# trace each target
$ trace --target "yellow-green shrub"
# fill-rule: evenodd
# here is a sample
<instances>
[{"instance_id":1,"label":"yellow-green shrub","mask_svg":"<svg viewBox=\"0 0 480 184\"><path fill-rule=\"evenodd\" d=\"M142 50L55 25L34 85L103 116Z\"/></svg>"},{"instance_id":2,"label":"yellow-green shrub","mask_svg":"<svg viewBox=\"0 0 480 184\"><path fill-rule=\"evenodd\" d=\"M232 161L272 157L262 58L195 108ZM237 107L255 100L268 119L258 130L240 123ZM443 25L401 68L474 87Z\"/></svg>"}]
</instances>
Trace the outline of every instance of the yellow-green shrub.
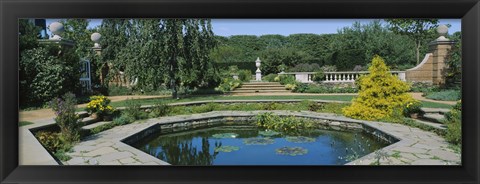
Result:
<instances>
[{"instance_id":1,"label":"yellow-green shrub","mask_svg":"<svg viewBox=\"0 0 480 184\"><path fill-rule=\"evenodd\" d=\"M400 80L389 72L389 68L385 64L383 59L379 56L375 56L369 69L370 73L357 79L356 83L359 89L359 93L357 97L352 100L352 105L346 107L342 110L345 116L351 117L356 119L373 120L377 120L394 117L394 112L403 109L410 103L417 102L407 93L411 87L407 83Z\"/></svg>"}]
</instances>

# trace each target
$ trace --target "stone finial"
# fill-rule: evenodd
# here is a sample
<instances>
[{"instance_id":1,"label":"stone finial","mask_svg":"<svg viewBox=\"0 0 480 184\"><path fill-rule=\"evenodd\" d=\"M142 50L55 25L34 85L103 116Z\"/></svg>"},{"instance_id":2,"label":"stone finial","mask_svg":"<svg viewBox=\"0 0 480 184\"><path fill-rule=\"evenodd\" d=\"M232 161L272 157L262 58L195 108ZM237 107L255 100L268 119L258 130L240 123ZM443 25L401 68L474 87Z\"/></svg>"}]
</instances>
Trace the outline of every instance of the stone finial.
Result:
<instances>
[{"instance_id":1,"label":"stone finial","mask_svg":"<svg viewBox=\"0 0 480 184\"><path fill-rule=\"evenodd\" d=\"M439 26L438 26L436 30L437 30L437 33L441 36L435 40L439 41L449 41L449 39L445 37L448 32L448 27L445 25L441 25Z\"/></svg>"},{"instance_id":2,"label":"stone finial","mask_svg":"<svg viewBox=\"0 0 480 184\"><path fill-rule=\"evenodd\" d=\"M261 62L258 56L255 62L256 62L256 64L257 70L259 68L261 64L260 65Z\"/></svg>"},{"instance_id":3,"label":"stone finial","mask_svg":"<svg viewBox=\"0 0 480 184\"><path fill-rule=\"evenodd\" d=\"M91 39L94 43L94 48L100 48L100 46L99 41L100 41L102 36L100 35L102 34L95 32L97 33L94 33L91 35Z\"/></svg>"},{"instance_id":4,"label":"stone finial","mask_svg":"<svg viewBox=\"0 0 480 184\"><path fill-rule=\"evenodd\" d=\"M64 32L64 27L62 23L57 22L53 22L48 26L50 27L48 27L50 31L54 34L52 38L51 39L56 40L60 40L63 38L61 37L63 32Z\"/></svg>"},{"instance_id":5,"label":"stone finial","mask_svg":"<svg viewBox=\"0 0 480 184\"><path fill-rule=\"evenodd\" d=\"M261 69L260 71L261 62L258 56L256 60L257 61L255 61L257 69L256 72L256 81L261 81Z\"/></svg>"}]
</instances>

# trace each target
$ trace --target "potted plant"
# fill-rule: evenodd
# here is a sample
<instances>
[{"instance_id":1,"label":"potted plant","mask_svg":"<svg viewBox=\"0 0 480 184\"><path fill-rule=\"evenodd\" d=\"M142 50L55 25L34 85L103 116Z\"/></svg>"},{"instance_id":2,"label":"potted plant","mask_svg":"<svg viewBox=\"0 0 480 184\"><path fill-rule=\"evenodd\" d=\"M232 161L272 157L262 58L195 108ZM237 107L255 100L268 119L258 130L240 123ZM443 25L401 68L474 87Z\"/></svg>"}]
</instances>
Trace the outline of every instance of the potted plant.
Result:
<instances>
[{"instance_id":1,"label":"potted plant","mask_svg":"<svg viewBox=\"0 0 480 184\"><path fill-rule=\"evenodd\" d=\"M421 103L419 101L415 100L416 101L408 102L404 108L404 115L408 117L410 117L416 119L424 112L421 109Z\"/></svg>"},{"instance_id":2,"label":"potted plant","mask_svg":"<svg viewBox=\"0 0 480 184\"><path fill-rule=\"evenodd\" d=\"M97 119L101 118L106 121L110 121L112 119L111 114L115 111L113 107L109 105L110 101L110 99L106 98L106 97L102 95L100 96L94 96L90 97L90 101L87 105L86 109L89 114L91 114L91 118Z\"/></svg>"}]
</instances>

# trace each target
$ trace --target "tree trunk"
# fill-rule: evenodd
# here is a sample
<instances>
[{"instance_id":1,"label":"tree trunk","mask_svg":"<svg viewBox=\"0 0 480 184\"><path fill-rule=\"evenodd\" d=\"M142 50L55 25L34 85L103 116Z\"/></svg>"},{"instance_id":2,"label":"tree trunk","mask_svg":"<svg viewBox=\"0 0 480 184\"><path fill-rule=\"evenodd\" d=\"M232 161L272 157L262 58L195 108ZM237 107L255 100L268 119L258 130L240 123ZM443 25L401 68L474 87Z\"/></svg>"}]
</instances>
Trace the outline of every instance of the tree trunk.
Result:
<instances>
[{"instance_id":1,"label":"tree trunk","mask_svg":"<svg viewBox=\"0 0 480 184\"><path fill-rule=\"evenodd\" d=\"M420 62L420 48L421 46L419 42L417 42L416 47L416 56L417 60L416 64L418 65Z\"/></svg>"},{"instance_id":2,"label":"tree trunk","mask_svg":"<svg viewBox=\"0 0 480 184\"><path fill-rule=\"evenodd\" d=\"M174 71L175 60L172 58L170 66L170 83L172 90L172 97L175 99L179 98L178 97L177 86Z\"/></svg>"}]
</instances>

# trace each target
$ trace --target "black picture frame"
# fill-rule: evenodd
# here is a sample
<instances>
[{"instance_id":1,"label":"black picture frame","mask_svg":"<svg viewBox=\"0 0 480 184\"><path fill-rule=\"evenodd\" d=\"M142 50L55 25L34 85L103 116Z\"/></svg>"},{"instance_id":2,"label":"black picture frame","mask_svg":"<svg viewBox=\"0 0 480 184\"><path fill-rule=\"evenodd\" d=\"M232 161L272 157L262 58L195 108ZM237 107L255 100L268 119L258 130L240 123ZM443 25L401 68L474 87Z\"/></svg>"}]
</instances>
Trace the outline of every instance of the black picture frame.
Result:
<instances>
[{"instance_id":1,"label":"black picture frame","mask_svg":"<svg viewBox=\"0 0 480 184\"><path fill-rule=\"evenodd\" d=\"M139 1L131 0L126 1L94 0L36 0L1 0L0 5L1 18L0 25L1 29L0 96L0 183L174 183L342 183L479 183L480 149L479 135L480 53L480 4L478 0L325 0L186 0ZM264 166L169 166L165 167L145 166L18 166L18 18L153 18L155 17L168 18L180 17L187 18L203 17L208 18L458 18L462 19L463 88L462 92L463 110L463 139L462 166L300 166L286 167Z\"/></svg>"}]
</instances>

